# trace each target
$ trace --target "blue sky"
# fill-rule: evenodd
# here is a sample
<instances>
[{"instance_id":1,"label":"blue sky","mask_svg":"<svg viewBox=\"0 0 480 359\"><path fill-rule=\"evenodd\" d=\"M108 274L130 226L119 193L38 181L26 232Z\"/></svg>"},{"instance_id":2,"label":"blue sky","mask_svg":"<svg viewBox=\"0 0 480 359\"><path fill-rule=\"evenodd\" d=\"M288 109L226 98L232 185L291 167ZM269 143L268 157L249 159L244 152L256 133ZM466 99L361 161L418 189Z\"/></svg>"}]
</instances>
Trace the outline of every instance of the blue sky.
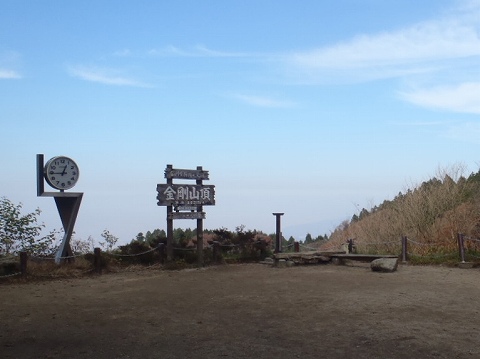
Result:
<instances>
[{"instance_id":1,"label":"blue sky","mask_svg":"<svg viewBox=\"0 0 480 359\"><path fill-rule=\"evenodd\" d=\"M0 6L0 115L2 139L0 143L0 195L23 204L25 211L42 208L41 219L49 229L62 227L52 198L36 198L35 159L37 152L48 158L64 154L76 160L81 172L79 183L72 191L85 192L75 230L77 238L101 240L100 234L105 228L126 244L140 232L166 227L166 208L156 206L156 183L165 183L164 170L167 164L186 169L201 166L211 174L208 183L216 185L216 205L206 207L205 229L224 227L233 230L239 225L273 234L275 228L274 212L285 212L282 221L284 235L304 239L307 232L315 235L329 233L344 219L393 197L411 185L434 176L439 168L462 165L466 175L479 170L480 156L480 0L255 1L40 1L4 0ZM176 220L174 226L195 228L195 220Z\"/></svg>"}]
</instances>

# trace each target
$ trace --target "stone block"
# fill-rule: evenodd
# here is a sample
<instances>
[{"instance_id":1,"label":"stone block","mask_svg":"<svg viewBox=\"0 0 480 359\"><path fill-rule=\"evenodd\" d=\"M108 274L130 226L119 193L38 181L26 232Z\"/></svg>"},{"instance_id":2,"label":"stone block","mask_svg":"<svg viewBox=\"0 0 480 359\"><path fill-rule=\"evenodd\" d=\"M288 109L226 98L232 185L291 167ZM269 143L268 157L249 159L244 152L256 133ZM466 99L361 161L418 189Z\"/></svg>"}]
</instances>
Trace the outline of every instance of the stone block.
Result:
<instances>
[{"instance_id":1,"label":"stone block","mask_svg":"<svg viewBox=\"0 0 480 359\"><path fill-rule=\"evenodd\" d=\"M380 259L376 259L371 262L371 270L377 272L393 272L397 270L398 264L398 258L378 258Z\"/></svg>"}]
</instances>

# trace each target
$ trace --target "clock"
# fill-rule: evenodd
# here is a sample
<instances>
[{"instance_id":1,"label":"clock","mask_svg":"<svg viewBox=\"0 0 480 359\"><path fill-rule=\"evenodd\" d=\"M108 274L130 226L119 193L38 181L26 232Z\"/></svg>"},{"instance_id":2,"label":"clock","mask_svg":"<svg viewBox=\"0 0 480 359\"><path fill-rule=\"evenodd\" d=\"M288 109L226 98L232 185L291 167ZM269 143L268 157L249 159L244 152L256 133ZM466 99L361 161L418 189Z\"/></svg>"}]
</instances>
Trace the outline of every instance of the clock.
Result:
<instances>
[{"instance_id":1,"label":"clock","mask_svg":"<svg viewBox=\"0 0 480 359\"><path fill-rule=\"evenodd\" d=\"M56 156L47 161L44 168L44 177L48 184L52 187L57 189L64 190L72 188L77 183L79 176L79 169L76 163L70 158L63 156Z\"/></svg>"}]
</instances>

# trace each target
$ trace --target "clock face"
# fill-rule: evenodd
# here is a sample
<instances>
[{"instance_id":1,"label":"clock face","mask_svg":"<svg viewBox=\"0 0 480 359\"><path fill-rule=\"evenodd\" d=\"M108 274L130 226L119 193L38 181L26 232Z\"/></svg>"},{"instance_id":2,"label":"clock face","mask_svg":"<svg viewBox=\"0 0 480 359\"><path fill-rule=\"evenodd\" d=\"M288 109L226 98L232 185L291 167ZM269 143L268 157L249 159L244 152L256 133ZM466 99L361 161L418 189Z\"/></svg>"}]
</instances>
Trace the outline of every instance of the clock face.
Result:
<instances>
[{"instance_id":1,"label":"clock face","mask_svg":"<svg viewBox=\"0 0 480 359\"><path fill-rule=\"evenodd\" d=\"M54 188L62 190L70 189L75 185L78 180L79 176L79 170L77 164L71 159L67 157L63 156L58 156L50 159L46 164L44 170L44 176L48 184Z\"/></svg>"}]
</instances>

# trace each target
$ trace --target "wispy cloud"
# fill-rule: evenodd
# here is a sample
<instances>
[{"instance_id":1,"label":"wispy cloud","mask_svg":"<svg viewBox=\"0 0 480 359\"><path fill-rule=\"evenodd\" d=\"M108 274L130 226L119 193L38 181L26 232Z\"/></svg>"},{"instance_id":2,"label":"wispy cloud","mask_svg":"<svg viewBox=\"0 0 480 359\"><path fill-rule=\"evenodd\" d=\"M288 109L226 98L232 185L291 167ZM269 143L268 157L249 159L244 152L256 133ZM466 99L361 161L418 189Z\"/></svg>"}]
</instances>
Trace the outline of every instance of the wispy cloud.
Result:
<instances>
[{"instance_id":1,"label":"wispy cloud","mask_svg":"<svg viewBox=\"0 0 480 359\"><path fill-rule=\"evenodd\" d=\"M247 95L241 94L236 94L231 97L242 102L252 106L270 108L289 108L297 106L294 102L286 100L282 100L276 99L272 97L262 96Z\"/></svg>"},{"instance_id":2,"label":"wispy cloud","mask_svg":"<svg viewBox=\"0 0 480 359\"><path fill-rule=\"evenodd\" d=\"M475 7L473 2L469 2L470 6L463 8L463 12L458 11L450 17L418 23L399 30L374 34L367 34L359 35L347 41L309 51L294 53L289 58L290 63L309 74L318 74L317 80L330 71L340 70L361 73L364 80L380 78L397 77L406 74L419 72L437 68L440 61L476 56L480 56L480 43L478 19L480 15L480 6L477 0Z\"/></svg>"},{"instance_id":3,"label":"wispy cloud","mask_svg":"<svg viewBox=\"0 0 480 359\"><path fill-rule=\"evenodd\" d=\"M132 51L129 49L125 48L114 52L113 55L117 57L128 57L132 55Z\"/></svg>"},{"instance_id":4,"label":"wispy cloud","mask_svg":"<svg viewBox=\"0 0 480 359\"><path fill-rule=\"evenodd\" d=\"M454 86L442 86L430 88L414 90L401 93L400 96L407 101L415 104L419 106L442 110L447 110L457 112L480 114L480 82L476 82L472 83L464 83Z\"/></svg>"},{"instance_id":5,"label":"wispy cloud","mask_svg":"<svg viewBox=\"0 0 480 359\"><path fill-rule=\"evenodd\" d=\"M0 79L19 79L23 77L17 72L18 71L8 69L4 69L0 68Z\"/></svg>"},{"instance_id":6,"label":"wispy cloud","mask_svg":"<svg viewBox=\"0 0 480 359\"><path fill-rule=\"evenodd\" d=\"M148 54L152 56L167 56L190 57L208 57L212 58L225 57L248 57L253 55L247 53L241 52L234 52L222 51L211 49L203 45L197 45L193 47L189 48L181 48L171 45L165 47L152 49L148 51Z\"/></svg>"},{"instance_id":7,"label":"wispy cloud","mask_svg":"<svg viewBox=\"0 0 480 359\"><path fill-rule=\"evenodd\" d=\"M480 56L480 39L476 29L472 26L466 26L453 22L438 23L432 22L421 24L396 32L359 36L348 42L308 52L293 54L292 61L299 66L313 70L332 69L362 69L372 67L383 67L409 65L414 65L450 59L461 58L472 56Z\"/></svg>"},{"instance_id":8,"label":"wispy cloud","mask_svg":"<svg viewBox=\"0 0 480 359\"><path fill-rule=\"evenodd\" d=\"M401 126L422 127L428 127L439 126L439 125L443 126L445 125L444 121L413 121L403 122L394 121L390 122L394 125Z\"/></svg>"},{"instance_id":9,"label":"wispy cloud","mask_svg":"<svg viewBox=\"0 0 480 359\"><path fill-rule=\"evenodd\" d=\"M130 77L123 75L122 71L117 70L108 68L101 68L93 66L87 66L80 65L76 66L71 66L67 69L70 75L87 81L100 83L106 85L121 86L144 87L153 87L148 84Z\"/></svg>"},{"instance_id":10,"label":"wispy cloud","mask_svg":"<svg viewBox=\"0 0 480 359\"><path fill-rule=\"evenodd\" d=\"M15 51L0 51L0 79L18 79L22 78L21 73L17 70L21 61L21 55Z\"/></svg>"}]
</instances>

